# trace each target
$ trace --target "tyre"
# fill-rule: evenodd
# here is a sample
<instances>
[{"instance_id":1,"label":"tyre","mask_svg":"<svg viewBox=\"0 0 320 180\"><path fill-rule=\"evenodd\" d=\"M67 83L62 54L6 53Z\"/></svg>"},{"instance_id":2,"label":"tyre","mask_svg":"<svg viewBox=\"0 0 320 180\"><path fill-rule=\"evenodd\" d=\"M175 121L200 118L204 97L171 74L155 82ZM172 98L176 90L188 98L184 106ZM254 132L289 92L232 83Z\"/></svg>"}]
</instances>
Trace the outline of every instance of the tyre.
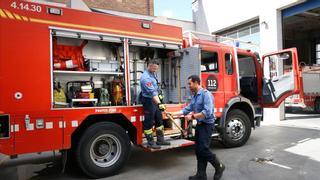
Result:
<instances>
[{"instance_id":1,"label":"tyre","mask_svg":"<svg viewBox=\"0 0 320 180\"><path fill-rule=\"evenodd\" d=\"M316 98L314 105L314 111L315 113L319 113L320 115L320 98Z\"/></svg>"},{"instance_id":2,"label":"tyre","mask_svg":"<svg viewBox=\"0 0 320 180\"><path fill-rule=\"evenodd\" d=\"M249 138L251 134L251 125L250 120L247 114L240 110L236 109L230 111L227 115L224 130L223 128L222 144L227 147L237 147L241 146L245 144Z\"/></svg>"},{"instance_id":3,"label":"tyre","mask_svg":"<svg viewBox=\"0 0 320 180\"><path fill-rule=\"evenodd\" d=\"M293 112L293 108L291 107L285 107L285 113L292 113Z\"/></svg>"},{"instance_id":4,"label":"tyre","mask_svg":"<svg viewBox=\"0 0 320 180\"><path fill-rule=\"evenodd\" d=\"M79 166L84 173L91 178L100 178L110 176L115 174L119 172L124 166L129 156L131 149L131 143L129 138L124 129L120 126L116 124L108 122L101 122L95 124L91 126L84 132L79 141L76 148L76 156L77 162Z\"/></svg>"}]
</instances>

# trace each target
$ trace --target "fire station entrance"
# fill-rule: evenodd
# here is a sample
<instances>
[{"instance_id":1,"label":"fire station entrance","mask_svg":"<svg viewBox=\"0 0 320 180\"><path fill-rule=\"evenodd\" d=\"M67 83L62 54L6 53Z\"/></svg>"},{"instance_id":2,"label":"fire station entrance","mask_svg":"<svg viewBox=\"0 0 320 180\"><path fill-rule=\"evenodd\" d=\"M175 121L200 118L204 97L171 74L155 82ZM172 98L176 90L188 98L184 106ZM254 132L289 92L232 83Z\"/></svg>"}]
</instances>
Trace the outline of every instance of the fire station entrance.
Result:
<instances>
[{"instance_id":1,"label":"fire station entrance","mask_svg":"<svg viewBox=\"0 0 320 180\"><path fill-rule=\"evenodd\" d=\"M287 98L285 103L287 112L299 112L296 110L306 110L313 111L319 113L320 108L320 100L318 95L320 87L319 79L320 75L320 5L320 1L310 0L301 4L285 9L282 13L283 44L283 48L296 47L298 52L299 59L299 63L302 71L303 83L303 96L295 95Z\"/></svg>"},{"instance_id":2,"label":"fire station entrance","mask_svg":"<svg viewBox=\"0 0 320 180\"><path fill-rule=\"evenodd\" d=\"M309 1L287 9L282 12L283 32L283 48L297 47L299 58L300 63L304 63L306 65L320 65L320 1Z\"/></svg>"}]
</instances>

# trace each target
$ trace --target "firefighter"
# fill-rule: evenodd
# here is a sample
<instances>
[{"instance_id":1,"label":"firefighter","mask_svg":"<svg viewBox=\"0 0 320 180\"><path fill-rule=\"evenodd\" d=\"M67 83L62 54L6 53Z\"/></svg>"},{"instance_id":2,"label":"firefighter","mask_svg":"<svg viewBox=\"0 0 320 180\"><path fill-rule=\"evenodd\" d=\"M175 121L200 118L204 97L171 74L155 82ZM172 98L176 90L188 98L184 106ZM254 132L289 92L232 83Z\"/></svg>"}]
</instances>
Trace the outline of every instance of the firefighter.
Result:
<instances>
[{"instance_id":1,"label":"firefighter","mask_svg":"<svg viewBox=\"0 0 320 180\"><path fill-rule=\"evenodd\" d=\"M209 148L214 127L215 118L213 110L214 108L213 97L211 93L207 90L201 87L200 83L201 84L199 76L193 75L188 78L188 86L191 91L193 95L192 99L189 105L180 111L172 113L172 115L185 115L186 120L191 121L195 119L197 120L197 123L195 131L195 152L197 159L197 172L194 176L190 176L188 180L200 180L207 179L206 172L207 162L211 163L215 169L214 180L219 180L222 176L225 166L219 160L216 155L211 152Z\"/></svg>"},{"instance_id":2,"label":"firefighter","mask_svg":"<svg viewBox=\"0 0 320 180\"><path fill-rule=\"evenodd\" d=\"M161 145L170 145L170 142L165 141L164 136L164 129L162 115L161 111L165 111L166 107L162 102L162 95L159 99L159 92L160 90L158 86L158 81L155 74L159 68L159 62L154 59L148 61L147 68L142 75L140 80L141 90L141 94L140 94L142 105L143 103L144 115L143 128L145 136L147 140L147 144L148 148L159 149L161 148ZM154 142L152 128L155 123L156 128L156 132L157 140L158 141Z\"/></svg>"}]
</instances>

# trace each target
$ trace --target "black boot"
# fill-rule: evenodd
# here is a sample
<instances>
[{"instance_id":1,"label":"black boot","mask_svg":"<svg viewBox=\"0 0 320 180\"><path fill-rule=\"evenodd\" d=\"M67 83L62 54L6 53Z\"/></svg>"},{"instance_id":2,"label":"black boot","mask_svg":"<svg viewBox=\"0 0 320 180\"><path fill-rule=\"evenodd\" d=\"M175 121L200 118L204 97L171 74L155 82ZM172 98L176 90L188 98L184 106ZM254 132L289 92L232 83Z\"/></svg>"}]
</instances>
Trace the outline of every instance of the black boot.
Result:
<instances>
[{"instance_id":1,"label":"black boot","mask_svg":"<svg viewBox=\"0 0 320 180\"><path fill-rule=\"evenodd\" d=\"M189 176L189 180L207 180L206 169L207 165L207 161L199 161L198 159L197 164L197 171L196 175L192 176Z\"/></svg>"},{"instance_id":2,"label":"black boot","mask_svg":"<svg viewBox=\"0 0 320 180\"><path fill-rule=\"evenodd\" d=\"M147 147L149 148L156 149L160 149L161 147L154 142L154 139L152 134L145 134L147 141Z\"/></svg>"},{"instance_id":3,"label":"black boot","mask_svg":"<svg viewBox=\"0 0 320 180\"><path fill-rule=\"evenodd\" d=\"M225 169L225 165L221 163L217 157L212 161L210 163L214 166L215 170L215 173L213 179L216 180L220 180L222 176Z\"/></svg>"},{"instance_id":4,"label":"black boot","mask_svg":"<svg viewBox=\"0 0 320 180\"><path fill-rule=\"evenodd\" d=\"M156 144L159 145L171 145L171 143L167 141L166 142L164 138L164 134L163 130L156 130L157 141Z\"/></svg>"}]
</instances>

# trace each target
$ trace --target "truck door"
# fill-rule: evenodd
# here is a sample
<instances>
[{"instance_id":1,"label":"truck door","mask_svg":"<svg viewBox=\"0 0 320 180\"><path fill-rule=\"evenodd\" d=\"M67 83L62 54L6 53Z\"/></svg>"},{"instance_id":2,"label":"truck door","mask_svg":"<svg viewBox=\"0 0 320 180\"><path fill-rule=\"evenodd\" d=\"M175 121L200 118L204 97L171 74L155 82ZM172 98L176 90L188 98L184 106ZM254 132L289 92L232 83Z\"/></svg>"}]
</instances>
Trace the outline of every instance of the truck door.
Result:
<instances>
[{"instance_id":1,"label":"truck door","mask_svg":"<svg viewBox=\"0 0 320 180\"><path fill-rule=\"evenodd\" d=\"M229 47L221 47L221 56L224 67L224 72L223 76L224 84L224 89L225 101L227 102L232 98L238 95L237 78L237 76L235 70L236 68L235 63L234 52L233 48Z\"/></svg>"},{"instance_id":2,"label":"truck door","mask_svg":"<svg viewBox=\"0 0 320 180\"><path fill-rule=\"evenodd\" d=\"M201 46L201 76L202 86L204 87L212 93L214 97L215 101L215 112L216 116L220 116L223 110L224 104L225 106L224 99L224 87L223 70L221 54L221 49L218 47Z\"/></svg>"},{"instance_id":3,"label":"truck door","mask_svg":"<svg viewBox=\"0 0 320 180\"><path fill-rule=\"evenodd\" d=\"M277 107L284 101L286 97L296 94L302 93L302 75L299 69L298 63L297 48L292 48L290 49L286 49L279 52L271 53L263 56L262 66L263 68L263 80L262 99L262 103L264 107Z\"/></svg>"}]
</instances>

